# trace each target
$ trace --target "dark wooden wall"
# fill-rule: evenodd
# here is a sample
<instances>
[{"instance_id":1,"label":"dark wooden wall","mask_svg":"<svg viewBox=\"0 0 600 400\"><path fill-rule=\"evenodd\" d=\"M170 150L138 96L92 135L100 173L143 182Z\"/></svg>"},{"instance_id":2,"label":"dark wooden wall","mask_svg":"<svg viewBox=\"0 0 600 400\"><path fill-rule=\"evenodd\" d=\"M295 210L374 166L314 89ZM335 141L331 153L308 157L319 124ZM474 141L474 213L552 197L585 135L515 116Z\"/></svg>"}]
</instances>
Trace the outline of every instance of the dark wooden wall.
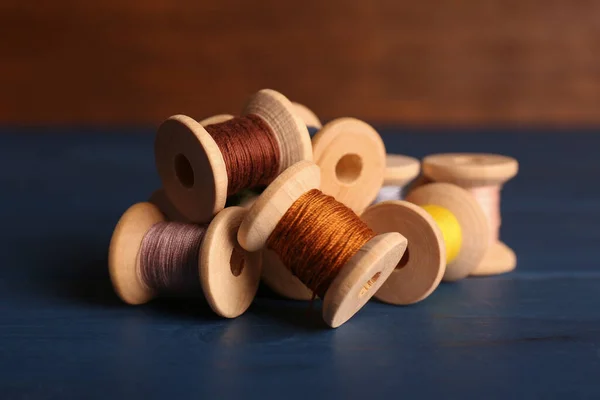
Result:
<instances>
[{"instance_id":1,"label":"dark wooden wall","mask_svg":"<svg viewBox=\"0 0 600 400\"><path fill-rule=\"evenodd\" d=\"M423 123L536 123L547 124L600 123L600 1L472 0L411 1L407 0L307 0L303 1L191 0L60 0L33 2L18 0L0 0L0 123L155 123L176 112L202 117L221 112L237 113L250 92L265 87L278 89L292 99L307 104L325 118L349 115L380 122Z\"/></svg>"}]
</instances>

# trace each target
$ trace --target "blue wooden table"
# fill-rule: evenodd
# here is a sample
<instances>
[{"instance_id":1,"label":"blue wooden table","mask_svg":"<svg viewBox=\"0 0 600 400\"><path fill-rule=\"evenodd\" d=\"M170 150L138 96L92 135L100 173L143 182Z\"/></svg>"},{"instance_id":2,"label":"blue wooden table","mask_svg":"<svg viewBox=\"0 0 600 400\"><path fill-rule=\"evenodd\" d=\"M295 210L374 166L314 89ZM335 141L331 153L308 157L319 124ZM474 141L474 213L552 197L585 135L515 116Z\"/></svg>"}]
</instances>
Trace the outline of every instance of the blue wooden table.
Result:
<instances>
[{"instance_id":1,"label":"blue wooden table","mask_svg":"<svg viewBox=\"0 0 600 400\"><path fill-rule=\"evenodd\" d=\"M492 278L472 278L453 284L444 284L426 301L410 307L396 307L372 301L349 322L336 330L326 328L318 311L307 311L307 304L279 299L264 289L248 312L236 320L223 320L212 314L203 300L162 299L137 307L123 305L112 292L107 269L107 250L112 230L122 212L131 204L145 199L160 184L153 163L153 129L16 129L0 128L0 255L0 398L113 399L306 398L510 398L600 398L600 167L600 134L577 131L493 131L381 129L388 151L420 157L429 153L453 151L488 151L515 156L520 162L520 172L503 190L501 238L519 255L516 272Z\"/></svg>"}]
</instances>

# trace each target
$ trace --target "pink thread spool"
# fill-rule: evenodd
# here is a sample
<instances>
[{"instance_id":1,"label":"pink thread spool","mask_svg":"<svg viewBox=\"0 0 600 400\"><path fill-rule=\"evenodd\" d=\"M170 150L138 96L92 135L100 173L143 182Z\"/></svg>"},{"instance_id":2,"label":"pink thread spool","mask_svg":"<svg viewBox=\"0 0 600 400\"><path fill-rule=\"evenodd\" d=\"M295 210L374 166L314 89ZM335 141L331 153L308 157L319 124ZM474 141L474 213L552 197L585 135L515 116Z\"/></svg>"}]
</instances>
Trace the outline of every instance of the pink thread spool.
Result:
<instances>
[{"instance_id":1,"label":"pink thread spool","mask_svg":"<svg viewBox=\"0 0 600 400\"><path fill-rule=\"evenodd\" d=\"M500 274L512 271L516 266L516 256L512 249L499 240L499 231L501 223L500 206L500 192L503 184L518 173L518 162L514 158L493 154L465 153L433 154L424 158L422 164L423 174L435 181L452 183L462 187L472 193L486 215L490 232L490 245L481 263L471 272L470 276L483 276Z\"/></svg>"},{"instance_id":2,"label":"pink thread spool","mask_svg":"<svg viewBox=\"0 0 600 400\"><path fill-rule=\"evenodd\" d=\"M242 249L237 242L237 233L247 210L241 207L228 207L217 214L207 227L202 239L196 259L197 267L196 282L185 282L185 286L190 288L197 287L198 293L202 291L212 309L219 315L228 318L234 318L244 313L253 300L259 284L262 260L260 252L250 253ZM132 206L123 214L114 230L109 249L109 271L115 292L125 303L133 305L144 304L160 294L144 280L142 247L146 236L155 224L163 223L169 219L154 203L142 202ZM174 209L167 201L163 191L157 191L152 197L152 201L166 205L170 212Z\"/></svg>"}]
</instances>

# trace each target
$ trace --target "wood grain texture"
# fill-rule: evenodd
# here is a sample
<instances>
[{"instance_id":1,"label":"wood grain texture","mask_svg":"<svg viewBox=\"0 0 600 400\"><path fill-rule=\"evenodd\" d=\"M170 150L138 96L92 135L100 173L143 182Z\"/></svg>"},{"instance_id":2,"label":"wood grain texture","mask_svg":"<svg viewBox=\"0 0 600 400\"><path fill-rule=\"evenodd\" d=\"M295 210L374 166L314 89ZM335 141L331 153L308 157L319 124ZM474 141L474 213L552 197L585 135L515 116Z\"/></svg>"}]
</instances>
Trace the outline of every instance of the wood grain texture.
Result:
<instances>
[{"instance_id":1,"label":"wood grain texture","mask_svg":"<svg viewBox=\"0 0 600 400\"><path fill-rule=\"evenodd\" d=\"M250 2L240 0L174 1L112 0L88 2L61 0L36 4L14 0L4 0L0 5L0 121L12 123L157 123L172 114L186 113L198 118L224 112L239 113L247 96L264 86L282 91L286 96L309 106L321 117L353 116L379 122L448 123L600 123L600 1L470 0L428 2L373 0L283 2L273 0Z\"/></svg>"}]
</instances>

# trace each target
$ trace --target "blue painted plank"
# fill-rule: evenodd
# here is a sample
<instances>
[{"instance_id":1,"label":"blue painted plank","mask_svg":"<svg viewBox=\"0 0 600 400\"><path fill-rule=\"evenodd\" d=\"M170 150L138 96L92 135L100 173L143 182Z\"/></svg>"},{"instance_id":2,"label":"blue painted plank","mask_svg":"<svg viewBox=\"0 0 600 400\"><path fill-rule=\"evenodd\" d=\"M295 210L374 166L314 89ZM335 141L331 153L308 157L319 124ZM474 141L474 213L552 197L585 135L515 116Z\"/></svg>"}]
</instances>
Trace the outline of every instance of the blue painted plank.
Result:
<instances>
[{"instance_id":1,"label":"blue painted plank","mask_svg":"<svg viewBox=\"0 0 600 400\"><path fill-rule=\"evenodd\" d=\"M327 329L320 319L318 302L312 311L303 303L281 300L264 290L247 314L233 321L216 318L202 299L161 299L139 307L124 306L114 295L108 279L106 253L112 229L122 212L133 202L144 200L159 183L153 164L153 129L90 129L1 128L0 133L0 220L5 228L0 231L0 388L3 398L252 398L284 396L291 398L398 397L533 398L599 398L600 392L600 271L597 259L600 219L599 161L600 137L592 132L569 131L489 130L485 132L446 129L382 128L387 150L419 157L437 151L492 151L518 157L521 167L519 175L507 184L503 192L503 240L516 250L519 260L518 271L500 277L469 279L453 284L444 284L427 300L411 307L395 307L372 301L348 323L336 330Z\"/></svg>"}]
</instances>

